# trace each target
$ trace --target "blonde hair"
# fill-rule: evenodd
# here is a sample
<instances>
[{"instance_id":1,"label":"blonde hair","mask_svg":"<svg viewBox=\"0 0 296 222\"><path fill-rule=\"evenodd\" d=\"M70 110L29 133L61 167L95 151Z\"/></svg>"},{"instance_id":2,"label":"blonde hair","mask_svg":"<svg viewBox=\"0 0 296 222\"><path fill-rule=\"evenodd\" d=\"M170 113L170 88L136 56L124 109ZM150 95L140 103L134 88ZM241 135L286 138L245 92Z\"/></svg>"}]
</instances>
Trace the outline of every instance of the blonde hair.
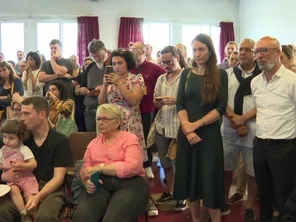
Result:
<instances>
[{"instance_id":1,"label":"blonde hair","mask_svg":"<svg viewBox=\"0 0 296 222\"><path fill-rule=\"evenodd\" d=\"M99 114L105 113L110 114L113 118L117 120L121 120L122 118L122 112L118 106L114 104L103 104L99 106L97 110L96 116L101 115Z\"/></svg>"}]
</instances>

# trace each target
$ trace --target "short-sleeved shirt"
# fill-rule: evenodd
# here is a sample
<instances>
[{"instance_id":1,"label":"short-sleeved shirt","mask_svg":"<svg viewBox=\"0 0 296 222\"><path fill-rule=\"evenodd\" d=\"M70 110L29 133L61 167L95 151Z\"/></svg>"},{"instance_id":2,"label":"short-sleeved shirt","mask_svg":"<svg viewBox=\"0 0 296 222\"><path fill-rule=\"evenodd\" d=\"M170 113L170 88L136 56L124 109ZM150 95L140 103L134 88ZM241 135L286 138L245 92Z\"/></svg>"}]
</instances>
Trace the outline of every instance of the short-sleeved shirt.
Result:
<instances>
[{"instance_id":1,"label":"short-sleeved shirt","mask_svg":"<svg viewBox=\"0 0 296 222\"><path fill-rule=\"evenodd\" d=\"M22 144L19 149L20 152L23 156L25 161L30 159L34 158L34 156L31 150L26 146ZM4 161L4 160L1 150L0 151L0 163L1 165Z\"/></svg>"},{"instance_id":2,"label":"short-sleeved shirt","mask_svg":"<svg viewBox=\"0 0 296 222\"><path fill-rule=\"evenodd\" d=\"M37 168L33 172L38 181L42 180L46 182L50 181L53 177L54 173L54 168L59 167L71 167L74 165L70 146L70 142L68 138L64 135L52 129L50 129L48 133L47 137L43 143L40 147L36 144L34 139L31 134L30 138L24 143L29 147L33 153L37 162Z\"/></svg>"},{"instance_id":3,"label":"short-sleeved shirt","mask_svg":"<svg viewBox=\"0 0 296 222\"><path fill-rule=\"evenodd\" d=\"M142 64L140 64L137 68L130 70L131 73L136 74L142 74L145 83L146 89L146 94L142 99L140 105L140 109L142 114L145 113L152 113L156 110L153 104L153 97L155 85L157 80L160 75L166 73L166 71L161 67L153 63L149 62L145 60Z\"/></svg>"},{"instance_id":4,"label":"short-sleeved shirt","mask_svg":"<svg viewBox=\"0 0 296 222\"><path fill-rule=\"evenodd\" d=\"M56 62L58 65L66 67L68 69L67 73L71 75L73 74L73 70L71 60L69 59L62 59L64 58L57 60ZM51 74L55 74L50 62L51 61L45 61L41 68L40 72L44 72L49 75ZM73 91L72 81L70 79L66 78L59 78L59 80L63 81L69 89L69 90ZM47 82L45 86L45 92L47 92L49 87L50 82Z\"/></svg>"}]
</instances>

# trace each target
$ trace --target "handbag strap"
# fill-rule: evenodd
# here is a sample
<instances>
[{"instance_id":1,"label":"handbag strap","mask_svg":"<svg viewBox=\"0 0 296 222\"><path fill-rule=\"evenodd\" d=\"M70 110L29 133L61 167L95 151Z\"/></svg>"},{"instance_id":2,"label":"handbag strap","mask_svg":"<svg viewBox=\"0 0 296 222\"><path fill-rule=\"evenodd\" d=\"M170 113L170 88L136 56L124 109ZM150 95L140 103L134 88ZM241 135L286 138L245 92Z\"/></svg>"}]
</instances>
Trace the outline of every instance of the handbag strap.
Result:
<instances>
[{"instance_id":1,"label":"handbag strap","mask_svg":"<svg viewBox=\"0 0 296 222\"><path fill-rule=\"evenodd\" d=\"M12 82L11 87L11 96L14 92L14 82Z\"/></svg>"}]
</instances>

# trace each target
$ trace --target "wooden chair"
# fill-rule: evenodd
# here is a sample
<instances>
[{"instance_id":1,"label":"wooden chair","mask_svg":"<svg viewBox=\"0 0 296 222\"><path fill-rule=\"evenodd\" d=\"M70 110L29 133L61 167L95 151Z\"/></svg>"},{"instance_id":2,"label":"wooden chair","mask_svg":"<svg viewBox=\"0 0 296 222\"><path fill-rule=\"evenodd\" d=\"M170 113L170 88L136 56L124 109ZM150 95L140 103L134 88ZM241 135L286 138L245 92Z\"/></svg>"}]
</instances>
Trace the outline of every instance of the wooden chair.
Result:
<instances>
[{"instance_id":1,"label":"wooden chair","mask_svg":"<svg viewBox=\"0 0 296 222\"><path fill-rule=\"evenodd\" d=\"M75 163L79 160L83 159L84 155L85 152L89 143L97 136L95 132L74 132L76 133L72 133L69 137L72 154L74 163ZM73 208L72 204L68 203L71 201L69 201L62 210L60 217L60 219L63 219L67 217L71 217L73 213ZM74 167L70 167L67 171L67 177L69 178L73 178L74 176ZM67 197L71 197L72 199L71 192L71 188L68 184L65 188ZM69 183L71 183L70 180Z\"/></svg>"}]
</instances>

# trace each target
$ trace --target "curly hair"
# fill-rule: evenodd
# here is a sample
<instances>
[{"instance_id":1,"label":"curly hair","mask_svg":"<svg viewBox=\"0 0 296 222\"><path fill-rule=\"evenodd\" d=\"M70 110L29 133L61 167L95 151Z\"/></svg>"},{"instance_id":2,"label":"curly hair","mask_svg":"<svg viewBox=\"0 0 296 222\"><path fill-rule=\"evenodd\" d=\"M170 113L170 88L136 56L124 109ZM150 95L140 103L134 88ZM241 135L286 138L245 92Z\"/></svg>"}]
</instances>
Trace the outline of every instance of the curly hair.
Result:
<instances>
[{"instance_id":1,"label":"curly hair","mask_svg":"<svg viewBox=\"0 0 296 222\"><path fill-rule=\"evenodd\" d=\"M55 80L51 82L50 82L49 86L53 85L56 86L59 92L59 99L65 101L70 98L69 92L68 92L67 88L63 82L59 80Z\"/></svg>"},{"instance_id":2,"label":"curly hair","mask_svg":"<svg viewBox=\"0 0 296 222\"><path fill-rule=\"evenodd\" d=\"M17 135L18 138L22 141L23 141L29 138L29 133L25 126L23 121L19 119L15 118L11 119L6 120L1 129L1 134L5 133L9 134L13 134Z\"/></svg>"},{"instance_id":3,"label":"curly hair","mask_svg":"<svg viewBox=\"0 0 296 222\"><path fill-rule=\"evenodd\" d=\"M128 70L133 69L136 67L136 61L132 53L132 52L129 51L125 49L119 48L120 49L113 50L111 54L111 62L113 57L118 56L124 59L127 64L127 66Z\"/></svg>"}]
</instances>

